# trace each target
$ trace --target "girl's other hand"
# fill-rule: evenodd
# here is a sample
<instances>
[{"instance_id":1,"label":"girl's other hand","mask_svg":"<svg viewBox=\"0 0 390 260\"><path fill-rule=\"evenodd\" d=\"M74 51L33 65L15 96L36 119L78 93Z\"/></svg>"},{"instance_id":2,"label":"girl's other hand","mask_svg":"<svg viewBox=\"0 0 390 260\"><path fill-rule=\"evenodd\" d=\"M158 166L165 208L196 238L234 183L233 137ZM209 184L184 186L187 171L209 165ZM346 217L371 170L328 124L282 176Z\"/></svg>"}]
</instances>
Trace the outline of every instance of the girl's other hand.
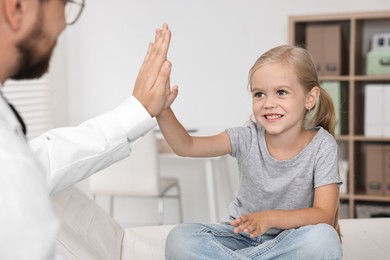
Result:
<instances>
[{"instance_id":1,"label":"girl's other hand","mask_svg":"<svg viewBox=\"0 0 390 260\"><path fill-rule=\"evenodd\" d=\"M269 224L268 215L266 212L255 212L257 213L253 213L241 216L231 222L230 221L230 225L235 226L234 233L238 233L242 232L250 234L250 237L254 238L263 234L270 228Z\"/></svg>"}]
</instances>

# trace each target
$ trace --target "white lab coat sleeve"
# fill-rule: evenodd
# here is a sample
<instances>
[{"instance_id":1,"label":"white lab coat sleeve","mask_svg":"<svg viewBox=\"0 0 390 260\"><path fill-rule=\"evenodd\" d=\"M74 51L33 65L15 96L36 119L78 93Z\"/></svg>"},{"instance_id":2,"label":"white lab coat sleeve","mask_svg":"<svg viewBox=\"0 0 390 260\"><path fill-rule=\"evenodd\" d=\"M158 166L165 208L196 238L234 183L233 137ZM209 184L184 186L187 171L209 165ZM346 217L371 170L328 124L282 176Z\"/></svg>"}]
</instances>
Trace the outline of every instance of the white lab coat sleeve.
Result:
<instances>
[{"instance_id":1,"label":"white lab coat sleeve","mask_svg":"<svg viewBox=\"0 0 390 260\"><path fill-rule=\"evenodd\" d=\"M131 144L150 130L156 126L156 121L149 114L142 105L135 97L131 97L112 111L87 121L76 127L70 127L54 129L31 141L30 145L38 160L47 173L47 183L51 194L62 190L88 177L92 174L128 156L131 151Z\"/></svg>"}]
</instances>

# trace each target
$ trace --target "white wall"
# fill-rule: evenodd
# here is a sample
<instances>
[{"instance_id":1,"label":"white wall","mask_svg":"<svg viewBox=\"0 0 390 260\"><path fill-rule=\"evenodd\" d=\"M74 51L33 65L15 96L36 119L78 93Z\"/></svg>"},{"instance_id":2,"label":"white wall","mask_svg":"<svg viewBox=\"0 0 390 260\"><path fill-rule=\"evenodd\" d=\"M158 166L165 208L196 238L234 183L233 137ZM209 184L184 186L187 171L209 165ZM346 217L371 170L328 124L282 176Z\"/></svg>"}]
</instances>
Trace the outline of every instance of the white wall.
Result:
<instances>
[{"instance_id":1,"label":"white wall","mask_svg":"<svg viewBox=\"0 0 390 260\"><path fill-rule=\"evenodd\" d=\"M69 93L69 85L68 60L68 56L71 53L68 53L67 34L63 33L60 37L57 44L52 57L50 65L49 82L50 82L52 102L51 101L52 108L51 112L53 116L52 121L53 127L60 127L69 125L69 101L68 97Z\"/></svg>"},{"instance_id":2,"label":"white wall","mask_svg":"<svg viewBox=\"0 0 390 260\"><path fill-rule=\"evenodd\" d=\"M124 0L108 1L94 0L87 2L86 8L79 22L74 26L68 28L69 41L70 93L70 123L77 123L113 107L131 93L133 84L147 47L148 42L153 39L155 29L166 21L170 26L173 33L171 48L169 56L173 63L172 83L180 85L180 94L174 106L176 114L186 126L220 131L226 127L239 125L247 119L250 113L250 99L246 90L248 70L259 55L270 48L287 42L288 28L288 15L364 11L390 9L390 2L386 0L331 0L323 1L303 0L289 1L277 0L271 1L249 0L242 1L232 0L163 0L134 1Z\"/></svg>"},{"instance_id":3,"label":"white wall","mask_svg":"<svg viewBox=\"0 0 390 260\"><path fill-rule=\"evenodd\" d=\"M67 29L69 84L68 92L69 102L69 123L75 124L112 108L132 93L132 87L147 47L148 42L153 40L154 30L164 22L168 22L173 34L169 58L173 63L171 82L179 85L180 94L173 107L178 117L186 127L197 128L202 132L219 132L228 127L240 125L249 118L251 104L247 86L247 74L251 66L261 53L276 45L288 43L288 15L299 15L390 10L390 2L386 0L330 0L324 1L302 0L289 1L281 0L268 1L254 0L163 0L132 1L126 0L111 1L94 0L86 2L86 8L77 24ZM203 221L207 219L207 208L195 207L192 213L187 213L187 219ZM198 196L205 193L204 187L199 187L198 191L187 196ZM184 188L191 184L182 176ZM201 173L198 178L200 183L205 183ZM204 212L197 216L194 212ZM206 199L201 195L200 200Z\"/></svg>"}]
</instances>

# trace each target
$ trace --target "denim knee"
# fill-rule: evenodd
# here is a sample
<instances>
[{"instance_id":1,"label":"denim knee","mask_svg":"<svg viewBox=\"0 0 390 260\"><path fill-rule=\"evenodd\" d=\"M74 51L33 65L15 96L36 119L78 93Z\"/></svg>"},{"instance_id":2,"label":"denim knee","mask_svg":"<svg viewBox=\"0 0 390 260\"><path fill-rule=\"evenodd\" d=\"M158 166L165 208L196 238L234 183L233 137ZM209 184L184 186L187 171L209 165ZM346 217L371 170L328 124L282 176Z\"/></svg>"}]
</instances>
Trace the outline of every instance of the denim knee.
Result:
<instances>
[{"instance_id":1,"label":"denim knee","mask_svg":"<svg viewBox=\"0 0 390 260\"><path fill-rule=\"evenodd\" d=\"M166 246L165 250L168 251L172 250L171 249L171 247L175 247L175 249L178 242L183 240L183 238L182 237L186 235L186 227L185 229L186 224L180 224L182 225L175 226L169 233L166 240Z\"/></svg>"},{"instance_id":2,"label":"denim knee","mask_svg":"<svg viewBox=\"0 0 390 260\"><path fill-rule=\"evenodd\" d=\"M194 233L195 233L199 230L204 228L197 224L182 224L175 226L169 233L166 242L167 245L178 242L182 241L188 237L192 237Z\"/></svg>"},{"instance_id":3,"label":"denim knee","mask_svg":"<svg viewBox=\"0 0 390 260\"><path fill-rule=\"evenodd\" d=\"M305 234L302 238L306 246L307 253L311 254L316 257L312 259L342 259L342 250L340 240L338 235L335 229L331 226L327 224L319 224L303 227L301 228L306 230Z\"/></svg>"},{"instance_id":4,"label":"denim knee","mask_svg":"<svg viewBox=\"0 0 390 260\"><path fill-rule=\"evenodd\" d=\"M192 251L197 251L194 247L198 244L194 235L197 231L204 228L196 224L181 224L174 227L170 232L167 237L166 242L165 253L166 259L184 259L181 257L187 256L188 253Z\"/></svg>"}]
</instances>

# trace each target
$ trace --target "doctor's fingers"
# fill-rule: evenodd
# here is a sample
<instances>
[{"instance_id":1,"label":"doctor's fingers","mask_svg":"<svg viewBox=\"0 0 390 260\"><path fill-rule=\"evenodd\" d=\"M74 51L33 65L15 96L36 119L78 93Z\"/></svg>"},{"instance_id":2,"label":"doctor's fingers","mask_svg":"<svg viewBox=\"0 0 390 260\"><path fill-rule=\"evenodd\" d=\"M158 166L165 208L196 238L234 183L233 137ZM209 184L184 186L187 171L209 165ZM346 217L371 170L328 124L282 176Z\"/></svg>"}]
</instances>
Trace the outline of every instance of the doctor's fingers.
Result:
<instances>
[{"instance_id":1,"label":"doctor's fingers","mask_svg":"<svg viewBox=\"0 0 390 260\"><path fill-rule=\"evenodd\" d=\"M157 28L155 32L155 37L154 42L149 42L147 52L144 58L143 63L141 67L141 71L149 59L150 56L152 52L152 49L157 41L159 41L159 40L161 36L162 29L161 28Z\"/></svg>"},{"instance_id":2,"label":"doctor's fingers","mask_svg":"<svg viewBox=\"0 0 390 260\"><path fill-rule=\"evenodd\" d=\"M156 31L156 43L150 43L148 49L146 56L137 77L133 91L133 95L138 98L143 96L153 87L161 73L161 71L167 70L166 57L169 45L170 39L170 35L168 27L166 25L160 30ZM165 68L162 67L165 62ZM170 74L170 68L168 68L169 72ZM145 104L140 100L143 105Z\"/></svg>"},{"instance_id":3,"label":"doctor's fingers","mask_svg":"<svg viewBox=\"0 0 390 260\"><path fill-rule=\"evenodd\" d=\"M167 58L167 54L169 47L171 35L169 30L167 26L165 25L160 33L156 32L156 39L155 43L149 44L148 51L144 60L144 62L139 73L139 77L143 78L144 82L146 86L151 86L155 81L160 71L162 66Z\"/></svg>"},{"instance_id":4,"label":"doctor's fingers","mask_svg":"<svg viewBox=\"0 0 390 260\"><path fill-rule=\"evenodd\" d=\"M152 88L144 89L142 92L144 100L143 104L148 111L151 116L155 116L159 115L166 105L167 99L170 93L171 92L169 88L167 90L167 83L168 85L171 69L171 63L167 60L163 65L158 75L156 80L151 87Z\"/></svg>"}]
</instances>

